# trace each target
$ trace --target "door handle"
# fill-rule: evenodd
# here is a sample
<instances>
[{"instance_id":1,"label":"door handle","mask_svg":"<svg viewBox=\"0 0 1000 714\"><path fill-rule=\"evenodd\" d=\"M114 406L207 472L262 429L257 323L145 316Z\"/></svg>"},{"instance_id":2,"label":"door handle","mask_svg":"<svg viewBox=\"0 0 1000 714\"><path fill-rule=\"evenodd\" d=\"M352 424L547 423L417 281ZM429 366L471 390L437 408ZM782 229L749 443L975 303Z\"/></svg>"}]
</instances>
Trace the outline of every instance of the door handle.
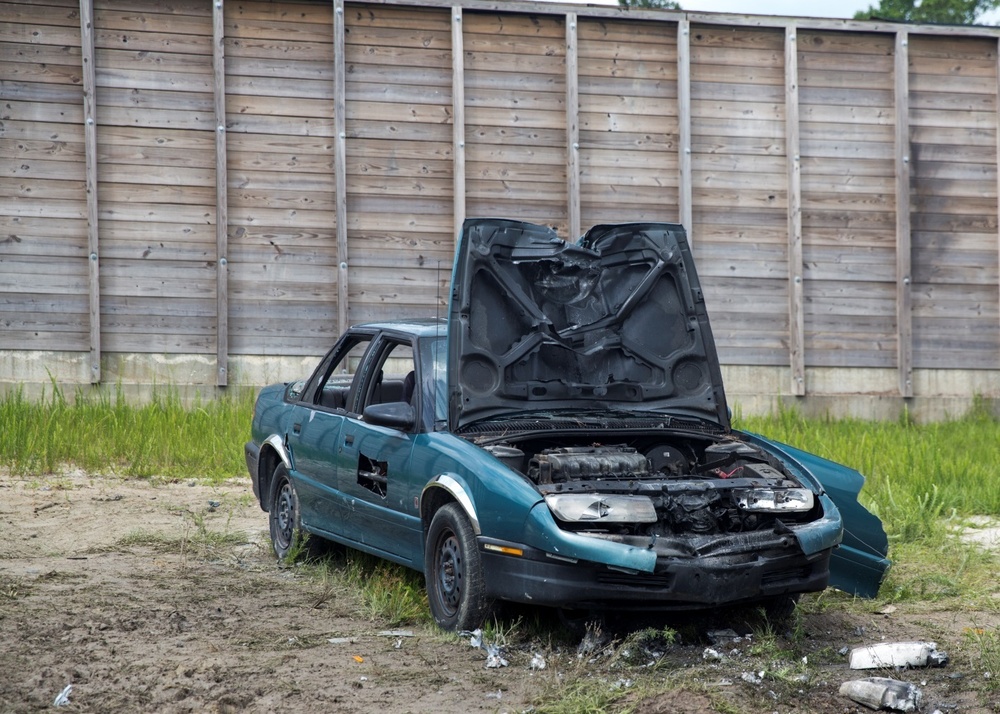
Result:
<instances>
[{"instance_id":1,"label":"door handle","mask_svg":"<svg viewBox=\"0 0 1000 714\"><path fill-rule=\"evenodd\" d=\"M349 434L345 436L345 445L352 445L354 442L354 436L353 434Z\"/></svg>"},{"instance_id":2,"label":"door handle","mask_svg":"<svg viewBox=\"0 0 1000 714\"><path fill-rule=\"evenodd\" d=\"M294 422L292 432L293 430L293 434L299 435L301 431L301 423L295 423Z\"/></svg>"}]
</instances>

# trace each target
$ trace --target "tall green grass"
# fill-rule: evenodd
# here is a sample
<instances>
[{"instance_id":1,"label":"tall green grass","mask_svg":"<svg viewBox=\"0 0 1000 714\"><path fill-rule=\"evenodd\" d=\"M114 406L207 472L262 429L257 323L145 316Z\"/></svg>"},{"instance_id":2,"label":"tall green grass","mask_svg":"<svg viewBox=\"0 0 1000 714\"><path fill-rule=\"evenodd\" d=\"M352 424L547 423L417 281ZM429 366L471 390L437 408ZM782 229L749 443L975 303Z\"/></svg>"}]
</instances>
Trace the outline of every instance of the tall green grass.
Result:
<instances>
[{"instance_id":1,"label":"tall green grass","mask_svg":"<svg viewBox=\"0 0 1000 714\"><path fill-rule=\"evenodd\" d=\"M890 535L900 543L938 537L945 517L977 514L1000 515L1000 424L984 406L977 404L962 418L936 423L919 424L905 418L895 422L872 422L853 419L805 418L795 410L783 410L773 415L739 417L739 428L757 433L850 466L863 473L868 478L860 500L881 517Z\"/></svg>"},{"instance_id":2,"label":"tall green grass","mask_svg":"<svg viewBox=\"0 0 1000 714\"><path fill-rule=\"evenodd\" d=\"M77 394L69 399L55 386L47 397L33 402L17 391L0 398L0 465L18 474L54 473L68 465L91 471L141 477L222 479L244 474L243 445L248 439L253 406L253 390L236 388L222 397L187 406L168 389L144 405L131 405L121 393ZM868 478L860 499L883 519L891 536L901 543L937 537L945 516L1000 513L1000 422L980 405L961 418L941 423L918 424L906 418L895 422L872 422L853 419L807 418L794 410L782 410L772 415L737 417L738 427L784 442L858 469Z\"/></svg>"},{"instance_id":3,"label":"tall green grass","mask_svg":"<svg viewBox=\"0 0 1000 714\"><path fill-rule=\"evenodd\" d=\"M214 481L245 474L243 445L249 438L254 396L252 390L234 390L219 398L185 406L176 394L169 391L155 395L149 403L139 406L128 404L122 394L76 395L70 400L56 387L39 401L28 400L17 390L0 399L0 465L21 476L54 473L68 466L98 473L111 473L135 477L179 478L190 477Z\"/></svg>"}]
</instances>

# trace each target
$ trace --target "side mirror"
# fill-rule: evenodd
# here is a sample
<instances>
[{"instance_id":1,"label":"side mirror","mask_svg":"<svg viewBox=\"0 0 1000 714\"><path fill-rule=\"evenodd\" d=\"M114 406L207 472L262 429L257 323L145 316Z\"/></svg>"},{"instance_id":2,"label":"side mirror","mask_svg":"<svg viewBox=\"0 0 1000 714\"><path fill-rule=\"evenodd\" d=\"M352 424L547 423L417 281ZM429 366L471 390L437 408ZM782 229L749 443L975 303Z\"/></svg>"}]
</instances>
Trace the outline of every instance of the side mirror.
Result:
<instances>
[{"instance_id":1,"label":"side mirror","mask_svg":"<svg viewBox=\"0 0 1000 714\"><path fill-rule=\"evenodd\" d=\"M365 422L373 425L393 428L405 431L411 430L415 426L416 418L415 409L407 402L390 402L370 405L364 409L362 417Z\"/></svg>"}]
</instances>

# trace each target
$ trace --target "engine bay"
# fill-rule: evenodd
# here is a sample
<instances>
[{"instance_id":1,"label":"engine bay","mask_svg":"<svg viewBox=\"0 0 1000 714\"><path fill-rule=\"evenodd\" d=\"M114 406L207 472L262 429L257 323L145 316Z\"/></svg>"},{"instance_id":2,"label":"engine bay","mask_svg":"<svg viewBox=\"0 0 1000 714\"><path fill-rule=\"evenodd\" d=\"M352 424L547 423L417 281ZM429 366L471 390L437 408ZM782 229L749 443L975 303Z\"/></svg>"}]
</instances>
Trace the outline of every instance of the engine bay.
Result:
<instances>
[{"instance_id":1,"label":"engine bay","mask_svg":"<svg viewBox=\"0 0 1000 714\"><path fill-rule=\"evenodd\" d=\"M571 443L554 446L529 441L486 445L486 450L535 484L562 528L592 535L667 537L685 535L735 534L767 530L787 534L789 526L818 519L822 511L811 490L788 473L776 459L749 443L734 438L722 440L680 439L673 441L638 439L628 443L610 445Z\"/></svg>"}]
</instances>

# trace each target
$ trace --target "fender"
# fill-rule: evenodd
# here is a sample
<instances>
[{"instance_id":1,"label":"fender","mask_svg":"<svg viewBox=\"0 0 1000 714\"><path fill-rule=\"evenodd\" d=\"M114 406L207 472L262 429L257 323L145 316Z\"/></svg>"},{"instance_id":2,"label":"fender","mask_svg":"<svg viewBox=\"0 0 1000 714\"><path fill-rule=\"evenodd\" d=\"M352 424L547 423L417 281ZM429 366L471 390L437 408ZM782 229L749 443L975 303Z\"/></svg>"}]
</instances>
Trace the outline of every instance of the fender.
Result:
<instances>
[{"instance_id":1,"label":"fender","mask_svg":"<svg viewBox=\"0 0 1000 714\"><path fill-rule=\"evenodd\" d=\"M420 497L420 508L421 516L425 523L425 527L429 522L430 514L425 512L425 503L429 503L434 500L432 490L443 489L459 504L469 519L475 534L481 536L481 529L477 513L473 502L464 484L452 475L445 473L437 476L425 485Z\"/></svg>"},{"instance_id":2,"label":"fender","mask_svg":"<svg viewBox=\"0 0 1000 714\"><path fill-rule=\"evenodd\" d=\"M280 435L274 434L266 439L262 444L261 451L263 452L265 445L272 447L277 454L284 466L291 472L292 466L290 455L285 445L284 440Z\"/></svg>"},{"instance_id":3,"label":"fender","mask_svg":"<svg viewBox=\"0 0 1000 714\"><path fill-rule=\"evenodd\" d=\"M290 455L282 437L278 435L272 435L262 443L258 453L256 468L256 473L251 474L254 485L254 493L258 497L262 510L268 511L270 507L271 481L273 471L276 466L275 457L283 464L288 471L292 471Z\"/></svg>"}]
</instances>

